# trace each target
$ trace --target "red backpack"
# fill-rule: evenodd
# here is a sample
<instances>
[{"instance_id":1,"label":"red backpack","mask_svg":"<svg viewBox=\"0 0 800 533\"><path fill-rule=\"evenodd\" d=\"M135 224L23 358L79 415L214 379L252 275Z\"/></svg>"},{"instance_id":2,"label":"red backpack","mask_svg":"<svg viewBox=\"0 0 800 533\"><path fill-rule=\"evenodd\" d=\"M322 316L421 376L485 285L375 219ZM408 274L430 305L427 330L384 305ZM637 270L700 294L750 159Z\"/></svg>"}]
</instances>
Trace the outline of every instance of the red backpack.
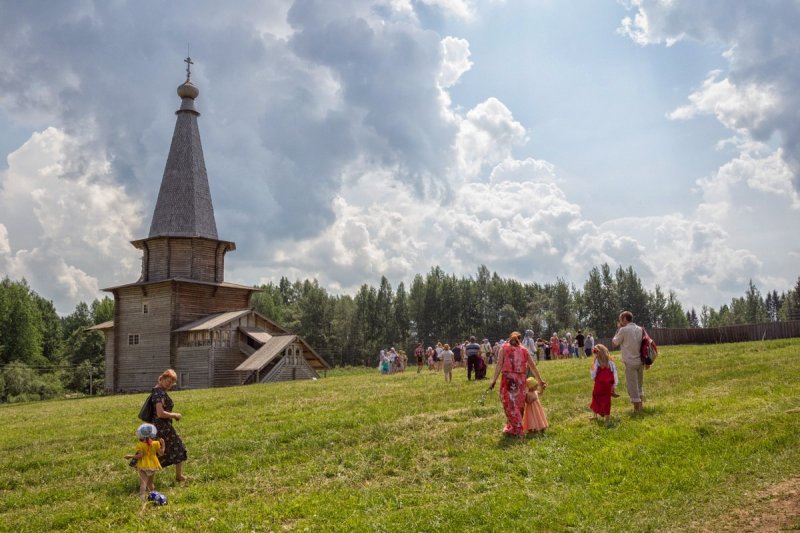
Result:
<instances>
[{"instance_id":1,"label":"red backpack","mask_svg":"<svg viewBox=\"0 0 800 533\"><path fill-rule=\"evenodd\" d=\"M647 333L644 327L641 327L642 331L642 337L640 349L640 358L643 364L648 367L652 365L658 354L658 349L656 343Z\"/></svg>"}]
</instances>

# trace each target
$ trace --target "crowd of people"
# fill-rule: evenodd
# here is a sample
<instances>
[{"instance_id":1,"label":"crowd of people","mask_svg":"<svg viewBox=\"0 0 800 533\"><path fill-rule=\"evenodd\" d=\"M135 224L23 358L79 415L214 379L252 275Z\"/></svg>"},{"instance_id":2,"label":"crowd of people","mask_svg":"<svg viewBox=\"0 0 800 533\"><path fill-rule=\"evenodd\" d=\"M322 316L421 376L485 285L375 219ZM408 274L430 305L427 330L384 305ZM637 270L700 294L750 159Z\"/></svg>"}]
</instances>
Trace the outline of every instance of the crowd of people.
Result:
<instances>
[{"instance_id":1,"label":"crowd of people","mask_svg":"<svg viewBox=\"0 0 800 533\"><path fill-rule=\"evenodd\" d=\"M404 350L399 351L392 347L387 350L381 350L379 356L379 369L382 374L390 374L404 372L408 362L408 358Z\"/></svg>"},{"instance_id":2,"label":"crowd of people","mask_svg":"<svg viewBox=\"0 0 800 533\"><path fill-rule=\"evenodd\" d=\"M500 396L507 418L504 433L517 436L532 432L543 431L549 426L540 398L547 386L540 376L537 364L544 360L591 357L590 376L593 382L592 399L589 405L593 419L602 419L610 423L611 399L620 396L616 391L619 381L616 364L605 345L596 343L592 334L577 330L576 334L554 332L548 340L536 336L532 330L526 330L524 336L513 331L508 338L492 343L485 337L479 344L474 337L452 344L437 342L435 346L425 347L420 341L414 351L418 374L426 368L431 372L442 372L446 382L452 381L453 368L467 368L467 381L485 379L488 365L495 364L490 390L501 379ZM640 348L643 336L642 328L633 323L633 316L628 310L619 315L618 330L612 340L612 346L620 348L622 362L625 368L626 388L635 412L641 411L643 399L643 371L645 366L640 357ZM404 371L408 362L405 354L392 349L380 351L379 368L382 374Z\"/></svg>"},{"instance_id":3,"label":"crowd of people","mask_svg":"<svg viewBox=\"0 0 800 533\"><path fill-rule=\"evenodd\" d=\"M468 371L468 380L472 380L473 370L477 379L484 379L487 365L493 364L497 360L502 347L510 340L501 339L492 344L486 337L479 344L474 336L461 342L450 344L439 342L434 346L424 347L423 343L418 343L414 351L418 374L427 366L428 370L438 372L444 370L449 363L454 368L465 367ZM580 329L574 337L568 331L560 337L555 331L548 341L535 336L533 330L526 330L525 335L520 344L538 361L556 359L588 357L592 356L595 340L591 333L584 335ZM404 351L392 348L380 350L378 358L378 368L382 375L405 371L409 360Z\"/></svg>"}]
</instances>

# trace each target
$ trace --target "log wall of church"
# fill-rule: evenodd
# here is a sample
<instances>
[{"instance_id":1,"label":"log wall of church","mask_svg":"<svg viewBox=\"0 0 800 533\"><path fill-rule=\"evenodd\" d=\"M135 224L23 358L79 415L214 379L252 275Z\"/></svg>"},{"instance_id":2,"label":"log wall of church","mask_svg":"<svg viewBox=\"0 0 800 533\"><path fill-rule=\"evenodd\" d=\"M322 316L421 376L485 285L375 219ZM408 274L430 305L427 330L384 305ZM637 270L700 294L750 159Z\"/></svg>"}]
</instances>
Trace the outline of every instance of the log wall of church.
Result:
<instances>
[{"instance_id":1,"label":"log wall of church","mask_svg":"<svg viewBox=\"0 0 800 533\"><path fill-rule=\"evenodd\" d=\"M130 287L118 289L117 304L119 308L115 313L114 335L118 337L116 342L120 352L115 356L117 381L115 389L123 391L148 390L153 386L162 372L171 366L171 322L172 292L168 283L154 285Z\"/></svg>"},{"instance_id":2,"label":"log wall of church","mask_svg":"<svg viewBox=\"0 0 800 533\"><path fill-rule=\"evenodd\" d=\"M114 370L114 329L104 331L105 361L105 390L108 392L113 392Z\"/></svg>"},{"instance_id":3,"label":"log wall of church","mask_svg":"<svg viewBox=\"0 0 800 533\"><path fill-rule=\"evenodd\" d=\"M175 369L179 379L178 381L179 385L182 389L200 388L206 388L211 386L209 376L211 375L210 362L210 356L212 349L210 346L202 346L198 347L181 347L177 348L176 361Z\"/></svg>"},{"instance_id":4,"label":"log wall of church","mask_svg":"<svg viewBox=\"0 0 800 533\"><path fill-rule=\"evenodd\" d=\"M229 347L223 347L215 348L213 352L213 362L214 374L213 386L228 386L241 384L241 380L246 377L246 373L236 372L235 368L239 366L246 358L237 345Z\"/></svg>"},{"instance_id":5,"label":"log wall of church","mask_svg":"<svg viewBox=\"0 0 800 533\"><path fill-rule=\"evenodd\" d=\"M209 282L223 282L225 245L219 241L197 238L165 237L146 240L147 253L145 257L146 280L151 281L165 280L172 278L184 278Z\"/></svg>"},{"instance_id":6,"label":"log wall of church","mask_svg":"<svg viewBox=\"0 0 800 533\"><path fill-rule=\"evenodd\" d=\"M177 282L176 287L176 305L175 312L176 328L211 314L245 309L249 307L249 302L252 291L247 289L214 286L184 282Z\"/></svg>"}]
</instances>

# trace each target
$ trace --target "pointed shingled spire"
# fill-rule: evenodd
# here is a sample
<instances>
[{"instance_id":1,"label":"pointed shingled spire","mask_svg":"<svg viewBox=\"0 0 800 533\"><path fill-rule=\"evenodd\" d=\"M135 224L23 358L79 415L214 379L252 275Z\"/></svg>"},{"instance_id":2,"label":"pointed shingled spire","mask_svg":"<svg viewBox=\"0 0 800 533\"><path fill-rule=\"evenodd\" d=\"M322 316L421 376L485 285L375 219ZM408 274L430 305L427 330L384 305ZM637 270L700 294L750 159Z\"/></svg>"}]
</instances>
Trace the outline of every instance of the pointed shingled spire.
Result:
<instances>
[{"instance_id":1,"label":"pointed shingled spire","mask_svg":"<svg viewBox=\"0 0 800 533\"><path fill-rule=\"evenodd\" d=\"M176 112L177 118L169 154L167 160L149 233L149 238L166 236L179 237L202 237L217 240L217 231L197 120L198 113L194 106L194 101L200 92L190 81L190 67L193 61L187 56L187 80L176 90L182 101L180 109Z\"/></svg>"}]
</instances>

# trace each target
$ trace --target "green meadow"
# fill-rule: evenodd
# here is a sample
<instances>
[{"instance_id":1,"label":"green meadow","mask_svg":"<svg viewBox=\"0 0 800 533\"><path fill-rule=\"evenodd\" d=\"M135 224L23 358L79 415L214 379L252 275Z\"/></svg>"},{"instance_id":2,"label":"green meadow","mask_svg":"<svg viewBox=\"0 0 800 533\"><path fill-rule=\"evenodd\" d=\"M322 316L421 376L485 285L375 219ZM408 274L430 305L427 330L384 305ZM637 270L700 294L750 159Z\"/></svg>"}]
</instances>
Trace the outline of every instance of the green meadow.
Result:
<instances>
[{"instance_id":1,"label":"green meadow","mask_svg":"<svg viewBox=\"0 0 800 533\"><path fill-rule=\"evenodd\" d=\"M138 498L138 477L121 456L133 452L138 411L145 394L123 395L0 406L0 531L658 531L713 530L759 491L800 473L800 339L724 345L666 347L645 377L645 413L633 416L622 383L613 405L611 426L589 421L591 386L587 360L542 361L540 368L549 388L541 397L551 425L546 434L521 440L502 437L504 415L496 392L483 395L489 381L467 382L464 369L456 370L452 384L426 370L381 377L375 369L337 369L318 381L174 392L175 410L184 415L176 425L189 450L188 484L176 484L172 467L156 476L156 488L169 498L167 506L142 505Z\"/></svg>"}]
</instances>

